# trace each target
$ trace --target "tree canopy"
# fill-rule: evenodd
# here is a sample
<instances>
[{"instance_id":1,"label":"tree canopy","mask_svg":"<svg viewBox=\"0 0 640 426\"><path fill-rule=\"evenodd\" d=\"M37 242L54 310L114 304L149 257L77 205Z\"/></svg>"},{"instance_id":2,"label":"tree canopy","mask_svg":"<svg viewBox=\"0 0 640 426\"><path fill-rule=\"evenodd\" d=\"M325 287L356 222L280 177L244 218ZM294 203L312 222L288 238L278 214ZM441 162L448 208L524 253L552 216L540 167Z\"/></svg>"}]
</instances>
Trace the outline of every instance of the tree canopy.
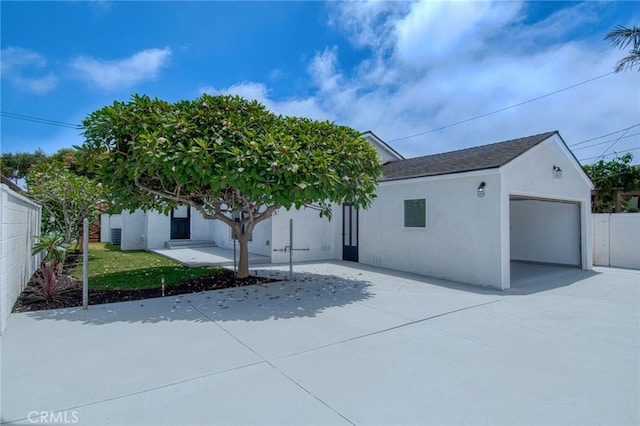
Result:
<instances>
[{"instance_id":1,"label":"tree canopy","mask_svg":"<svg viewBox=\"0 0 640 426\"><path fill-rule=\"evenodd\" d=\"M91 224L98 218L100 204L104 198L104 193L101 185L95 181L84 176L79 176L70 171L65 164L55 161L46 161L31 167L26 176L27 190L27 195L43 206L42 229L42 235L52 232L61 232L64 236L64 240L68 245L79 241L83 218L88 218Z\"/></svg>"},{"instance_id":2,"label":"tree canopy","mask_svg":"<svg viewBox=\"0 0 640 426\"><path fill-rule=\"evenodd\" d=\"M14 180L17 184L17 180L25 178L31 168L42 163L51 162L55 162L63 164L69 171L77 175L82 176L92 177L88 171L82 165L80 158L81 152L72 148L63 148L51 155L47 155L43 150L39 149L32 153L29 152L3 153L0 159L1 171L2 175Z\"/></svg>"},{"instance_id":3,"label":"tree canopy","mask_svg":"<svg viewBox=\"0 0 640 426\"><path fill-rule=\"evenodd\" d=\"M116 102L92 113L83 121L85 142L82 148L87 164L110 190L116 208L168 211L179 204L186 204L200 212L205 218L221 220L231 227L241 247L238 277L248 276L247 243L256 224L272 215L276 209L309 206L319 209L321 215L331 216L331 203L352 203L359 207L368 207L372 200L382 169L377 152L357 130L324 121L275 115L256 101L248 101L237 96L205 95L192 101L186 100L173 103L135 94L129 102ZM233 221L232 212L242 212L240 222Z\"/></svg>"},{"instance_id":4,"label":"tree canopy","mask_svg":"<svg viewBox=\"0 0 640 426\"><path fill-rule=\"evenodd\" d=\"M640 190L640 166L631 164L633 157L631 153L627 153L621 157L608 161L601 160L591 165L584 165L583 168L594 184L597 191L593 198L592 207L592 211L596 213L605 212L612 212L615 207L617 192L627 192Z\"/></svg>"},{"instance_id":5,"label":"tree canopy","mask_svg":"<svg viewBox=\"0 0 640 426\"><path fill-rule=\"evenodd\" d=\"M17 182L20 179L24 178L28 172L30 168L44 161L48 158L44 151L39 149L32 153L25 152L7 153L3 153L0 162L1 174Z\"/></svg>"},{"instance_id":6,"label":"tree canopy","mask_svg":"<svg viewBox=\"0 0 640 426\"><path fill-rule=\"evenodd\" d=\"M83 162L81 158L82 152L76 149L70 148L62 148L45 160L46 161L62 163L66 168L68 170L78 176L85 176L89 178L95 177L83 166Z\"/></svg>"}]
</instances>

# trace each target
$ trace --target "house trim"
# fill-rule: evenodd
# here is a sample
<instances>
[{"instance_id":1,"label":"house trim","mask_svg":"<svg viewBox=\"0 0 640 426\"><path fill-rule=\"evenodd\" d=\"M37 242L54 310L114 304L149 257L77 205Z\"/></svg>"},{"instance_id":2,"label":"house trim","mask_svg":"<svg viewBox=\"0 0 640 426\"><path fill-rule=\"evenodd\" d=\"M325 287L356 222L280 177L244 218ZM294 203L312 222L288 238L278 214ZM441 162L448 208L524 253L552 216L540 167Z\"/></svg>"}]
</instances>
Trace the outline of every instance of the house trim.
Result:
<instances>
[{"instance_id":1,"label":"house trim","mask_svg":"<svg viewBox=\"0 0 640 426\"><path fill-rule=\"evenodd\" d=\"M573 168L576 169L583 179L590 187L593 190L595 187L593 183L587 174L582 167L580 163L568 146L559 133L556 133L554 136L559 140L560 144L559 144L563 150L567 155L568 158L572 159L571 163Z\"/></svg>"},{"instance_id":2,"label":"house trim","mask_svg":"<svg viewBox=\"0 0 640 426\"><path fill-rule=\"evenodd\" d=\"M394 157L398 160L402 160L406 158L403 156L385 142L371 131L364 131L361 135L376 143L381 148L389 154Z\"/></svg>"},{"instance_id":3,"label":"house trim","mask_svg":"<svg viewBox=\"0 0 640 426\"><path fill-rule=\"evenodd\" d=\"M449 180L453 177L458 178L465 178L477 176L500 175L500 168L496 167L497 168L483 169L463 172L459 172L435 175L418 177L401 178L382 181L379 182L378 186L385 186L400 185L408 182L413 183L434 182L444 180Z\"/></svg>"}]
</instances>

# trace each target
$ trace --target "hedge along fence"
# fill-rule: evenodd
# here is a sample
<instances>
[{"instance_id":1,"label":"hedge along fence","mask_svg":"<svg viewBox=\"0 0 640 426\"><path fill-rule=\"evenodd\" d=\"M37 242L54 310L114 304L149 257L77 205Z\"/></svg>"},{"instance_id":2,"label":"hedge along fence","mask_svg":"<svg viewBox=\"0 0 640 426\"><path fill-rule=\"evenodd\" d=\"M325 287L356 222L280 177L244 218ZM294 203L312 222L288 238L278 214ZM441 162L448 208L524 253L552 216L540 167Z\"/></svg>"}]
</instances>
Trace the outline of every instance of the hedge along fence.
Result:
<instances>
[{"instance_id":1,"label":"hedge along fence","mask_svg":"<svg viewBox=\"0 0 640 426\"><path fill-rule=\"evenodd\" d=\"M20 189L3 176L0 185L0 331L0 336L4 333L9 315L15 302L38 267L40 260L38 256L32 256L31 252L35 240L35 236L40 234L41 216L41 206L27 198L19 193Z\"/></svg>"},{"instance_id":2,"label":"hedge along fence","mask_svg":"<svg viewBox=\"0 0 640 426\"><path fill-rule=\"evenodd\" d=\"M620 213L618 214L593 214L592 218L593 234L593 265L640 269L640 213Z\"/></svg>"}]
</instances>

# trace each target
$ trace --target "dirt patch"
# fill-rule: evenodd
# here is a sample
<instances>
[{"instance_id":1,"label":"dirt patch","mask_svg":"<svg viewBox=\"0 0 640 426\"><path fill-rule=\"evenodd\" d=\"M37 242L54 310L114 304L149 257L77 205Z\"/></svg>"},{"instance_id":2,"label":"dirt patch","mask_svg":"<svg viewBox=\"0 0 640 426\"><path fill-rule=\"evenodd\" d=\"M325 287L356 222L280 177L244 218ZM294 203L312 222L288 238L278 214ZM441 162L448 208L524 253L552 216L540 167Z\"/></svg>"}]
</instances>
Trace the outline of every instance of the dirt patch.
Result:
<instances>
[{"instance_id":1,"label":"dirt patch","mask_svg":"<svg viewBox=\"0 0 640 426\"><path fill-rule=\"evenodd\" d=\"M12 312L22 312L82 306L82 280L72 277L69 272L78 262L77 256L69 258L63 269L62 287L55 300L51 301L45 300L38 285L31 281L19 297ZM168 296L252 285L278 281L272 278L265 277L251 276L245 279L236 279L233 271L223 269L214 274L196 278L180 283L165 286L164 296ZM114 290L97 290L89 289L89 305L137 300L159 297L163 296L161 287L153 288Z\"/></svg>"}]
</instances>

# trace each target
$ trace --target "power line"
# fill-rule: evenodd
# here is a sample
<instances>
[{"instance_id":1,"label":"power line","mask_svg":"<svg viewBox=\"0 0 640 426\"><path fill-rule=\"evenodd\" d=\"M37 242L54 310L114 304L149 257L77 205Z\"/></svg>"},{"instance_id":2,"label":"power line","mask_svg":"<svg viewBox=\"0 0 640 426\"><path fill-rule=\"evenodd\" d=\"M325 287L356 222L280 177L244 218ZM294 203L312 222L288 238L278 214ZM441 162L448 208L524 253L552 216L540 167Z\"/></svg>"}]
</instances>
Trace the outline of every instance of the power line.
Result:
<instances>
[{"instance_id":1,"label":"power line","mask_svg":"<svg viewBox=\"0 0 640 426\"><path fill-rule=\"evenodd\" d=\"M19 114L9 112L5 111L1 111L0 114L5 117L10 118L33 122L67 128L80 129L83 128L79 125L53 120L46 119L37 117Z\"/></svg>"},{"instance_id":2,"label":"power line","mask_svg":"<svg viewBox=\"0 0 640 426\"><path fill-rule=\"evenodd\" d=\"M604 137L610 136L624 131L631 129L635 127L640 126L640 123L638 123L633 125L626 128L603 135L589 139L576 143L569 145L571 147L579 145L595 140L600 139Z\"/></svg>"},{"instance_id":3,"label":"power line","mask_svg":"<svg viewBox=\"0 0 640 426\"><path fill-rule=\"evenodd\" d=\"M603 157L604 159L604 156L607 152L608 151L623 138L630 129L628 129L624 131L621 136L616 139L606 150L602 152L602 153L594 162L600 157Z\"/></svg>"},{"instance_id":4,"label":"power line","mask_svg":"<svg viewBox=\"0 0 640 426\"><path fill-rule=\"evenodd\" d=\"M627 150L619 151L613 153L607 154L584 158L579 160L580 163L587 160L596 159L602 157L607 157L613 155L617 155L621 153L631 152L632 151L639 150L640 146L638 147L632 148Z\"/></svg>"},{"instance_id":5,"label":"power line","mask_svg":"<svg viewBox=\"0 0 640 426\"><path fill-rule=\"evenodd\" d=\"M613 74L616 72L611 72L607 73L581 82L555 91L512 105L490 112L486 113L463 120L437 128L422 132L407 136L389 140L388 143L404 140L431 133L452 127L485 117L514 108L551 96L574 88Z\"/></svg>"},{"instance_id":6,"label":"power line","mask_svg":"<svg viewBox=\"0 0 640 426\"><path fill-rule=\"evenodd\" d=\"M571 148L572 151L577 151L590 148L608 143L616 139L609 139L602 142L597 143L577 148ZM625 136L620 139L623 139L635 136L640 135L640 133L635 133L633 134L625 135ZM597 138L593 139L590 140L592 140L599 139Z\"/></svg>"}]
</instances>

